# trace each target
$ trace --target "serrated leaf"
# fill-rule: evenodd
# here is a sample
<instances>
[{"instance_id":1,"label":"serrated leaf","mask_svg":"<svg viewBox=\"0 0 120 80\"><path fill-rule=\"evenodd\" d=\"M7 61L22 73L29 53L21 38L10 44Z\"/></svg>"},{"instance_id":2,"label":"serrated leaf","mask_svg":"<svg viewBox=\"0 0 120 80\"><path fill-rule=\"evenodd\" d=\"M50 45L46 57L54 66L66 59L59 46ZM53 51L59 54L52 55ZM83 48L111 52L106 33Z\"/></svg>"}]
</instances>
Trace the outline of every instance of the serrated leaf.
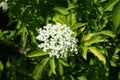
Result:
<instances>
[{"instance_id":1,"label":"serrated leaf","mask_svg":"<svg viewBox=\"0 0 120 80\"><path fill-rule=\"evenodd\" d=\"M87 60L87 53L88 47L86 46L81 46L82 51L82 55L85 60Z\"/></svg>"},{"instance_id":2,"label":"serrated leaf","mask_svg":"<svg viewBox=\"0 0 120 80\"><path fill-rule=\"evenodd\" d=\"M40 49L41 50L36 50L28 54L27 57L35 57L48 55L49 51L45 52L44 51Z\"/></svg>"},{"instance_id":3,"label":"serrated leaf","mask_svg":"<svg viewBox=\"0 0 120 80\"><path fill-rule=\"evenodd\" d=\"M65 15L69 14L69 10L68 12L67 8L58 6L57 5L54 9L54 10L59 12L60 13Z\"/></svg>"},{"instance_id":4,"label":"serrated leaf","mask_svg":"<svg viewBox=\"0 0 120 80\"><path fill-rule=\"evenodd\" d=\"M112 10L114 6L119 0L109 0L107 4L105 5L104 10L105 11L111 11Z\"/></svg>"},{"instance_id":5,"label":"serrated leaf","mask_svg":"<svg viewBox=\"0 0 120 80\"><path fill-rule=\"evenodd\" d=\"M52 59L51 57L49 61L51 72L52 70L52 73L56 74L56 70L54 69L56 69L55 60L53 56Z\"/></svg>"},{"instance_id":6,"label":"serrated leaf","mask_svg":"<svg viewBox=\"0 0 120 80\"><path fill-rule=\"evenodd\" d=\"M58 60L61 64L65 66L69 66L69 64L61 59L58 59Z\"/></svg>"},{"instance_id":7,"label":"serrated leaf","mask_svg":"<svg viewBox=\"0 0 120 80\"><path fill-rule=\"evenodd\" d=\"M106 59L103 54L101 50L100 50L95 47L89 47L88 49L101 61L104 63L102 64L106 64Z\"/></svg>"},{"instance_id":8,"label":"serrated leaf","mask_svg":"<svg viewBox=\"0 0 120 80\"><path fill-rule=\"evenodd\" d=\"M120 2L117 4L116 5L113 10L113 22L114 28L113 26L113 31L115 34L117 30L120 25Z\"/></svg>"},{"instance_id":9,"label":"serrated leaf","mask_svg":"<svg viewBox=\"0 0 120 80\"><path fill-rule=\"evenodd\" d=\"M110 37L115 37L115 33L114 35L113 32L108 30L103 30L105 31L102 31L99 33Z\"/></svg>"},{"instance_id":10,"label":"serrated leaf","mask_svg":"<svg viewBox=\"0 0 120 80\"><path fill-rule=\"evenodd\" d=\"M62 76L64 71L63 72L63 67L60 62L59 63L58 67L59 71L58 71L61 76Z\"/></svg>"},{"instance_id":11,"label":"serrated leaf","mask_svg":"<svg viewBox=\"0 0 120 80\"><path fill-rule=\"evenodd\" d=\"M34 80L39 80L41 77L43 70L45 67L49 59L50 58L46 58L44 59L38 64L36 66L33 72L33 76Z\"/></svg>"}]
</instances>

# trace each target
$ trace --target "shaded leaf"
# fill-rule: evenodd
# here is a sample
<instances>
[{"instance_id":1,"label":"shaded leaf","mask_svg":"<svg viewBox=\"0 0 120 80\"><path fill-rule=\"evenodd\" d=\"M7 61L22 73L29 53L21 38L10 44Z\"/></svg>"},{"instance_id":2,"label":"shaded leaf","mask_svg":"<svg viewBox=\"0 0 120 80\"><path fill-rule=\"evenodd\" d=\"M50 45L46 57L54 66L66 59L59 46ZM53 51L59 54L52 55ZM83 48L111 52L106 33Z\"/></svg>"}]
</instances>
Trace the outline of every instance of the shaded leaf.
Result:
<instances>
[{"instance_id":1,"label":"shaded leaf","mask_svg":"<svg viewBox=\"0 0 120 80\"><path fill-rule=\"evenodd\" d=\"M101 51L95 47L89 47L88 49L101 61L104 63L102 64L106 64L106 59L103 54L102 51Z\"/></svg>"},{"instance_id":2,"label":"shaded leaf","mask_svg":"<svg viewBox=\"0 0 120 80\"><path fill-rule=\"evenodd\" d=\"M115 66L117 66L116 62L111 60L110 62L111 66L117 67Z\"/></svg>"},{"instance_id":3,"label":"shaded leaf","mask_svg":"<svg viewBox=\"0 0 120 80\"><path fill-rule=\"evenodd\" d=\"M44 59L38 64L36 66L33 72L33 76L34 80L39 80L41 77L43 70L47 63L49 59L50 58L46 58Z\"/></svg>"},{"instance_id":4,"label":"shaded leaf","mask_svg":"<svg viewBox=\"0 0 120 80\"><path fill-rule=\"evenodd\" d=\"M69 14L69 11L67 10L68 9L63 7L57 6L53 9L56 11L60 12L60 13L65 15Z\"/></svg>"},{"instance_id":5,"label":"shaded leaf","mask_svg":"<svg viewBox=\"0 0 120 80\"><path fill-rule=\"evenodd\" d=\"M73 76L71 74L70 77L71 79L69 80L75 80Z\"/></svg>"},{"instance_id":6,"label":"shaded leaf","mask_svg":"<svg viewBox=\"0 0 120 80\"><path fill-rule=\"evenodd\" d=\"M0 70L1 72L4 68L4 64L3 66L1 59L0 62Z\"/></svg>"}]
</instances>

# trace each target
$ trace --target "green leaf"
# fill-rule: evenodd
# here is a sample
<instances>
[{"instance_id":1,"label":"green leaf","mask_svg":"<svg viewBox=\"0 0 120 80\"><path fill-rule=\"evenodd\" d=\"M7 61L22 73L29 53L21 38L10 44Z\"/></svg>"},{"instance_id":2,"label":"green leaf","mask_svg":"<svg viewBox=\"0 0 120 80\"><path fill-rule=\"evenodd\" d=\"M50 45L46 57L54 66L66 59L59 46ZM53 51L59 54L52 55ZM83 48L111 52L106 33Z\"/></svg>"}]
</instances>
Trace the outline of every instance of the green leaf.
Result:
<instances>
[{"instance_id":1,"label":"green leaf","mask_svg":"<svg viewBox=\"0 0 120 80\"><path fill-rule=\"evenodd\" d=\"M69 66L69 64L61 59L58 59L58 60L61 64L65 66Z\"/></svg>"},{"instance_id":2,"label":"green leaf","mask_svg":"<svg viewBox=\"0 0 120 80\"><path fill-rule=\"evenodd\" d=\"M110 60L111 67L112 66L117 67L117 65L115 61Z\"/></svg>"},{"instance_id":3,"label":"green leaf","mask_svg":"<svg viewBox=\"0 0 120 80\"><path fill-rule=\"evenodd\" d=\"M33 31L29 31L29 32L31 36L31 40L32 38L33 43L36 43L36 38Z\"/></svg>"},{"instance_id":4,"label":"green leaf","mask_svg":"<svg viewBox=\"0 0 120 80\"><path fill-rule=\"evenodd\" d=\"M114 35L113 32L108 30L103 30L105 31L102 31L99 33L110 37L115 37L115 33Z\"/></svg>"},{"instance_id":5,"label":"green leaf","mask_svg":"<svg viewBox=\"0 0 120 80\"><path fill-rule=\"evenodd\" d=\"M92 38L90 37L92 37L96 34L92 33L89 33L85 35L84 34L81 40L82 41L86 41L90 39Z\"/></svg>"},{"instance_id":6,"label":"green leaf","mask_svg":"<svg viewBox=\"0 0 120 80\"><path fill-rule=\"evenodd\" d=\"M103 54L101 50L100 50L95 47L89 47L88 49L101 61L104 63L102 64L106 64L106 59Z\"/></svg>"},{"instance_id":7,"label":"green leaf","mask_svg":"<svg viewBox=\"0 0 120 80\"><path fill-rule=\"evenodd\" d=\"M77 7L79 6L73 3L69 3L69 5L67 9L68 10L70 10Z\"/></svg>"},{"instance_id":8,"label":"green leaf","mask_svg":"<svg viewBox=\"0 0 120 80\"><path fill-rule=\"evenodd\" d=\"M87 60L87 53L88 47L86 46L81 46L82 51L82 55L85 60Z\"/></svg>"},{"instance_id":9,"label":"green leaf","mask_svg":"<svg viewBox=\"0 0 120 80\"><path fill-rule=\"evenodd\" d=\"M21 20L18 20L16 27L18 30L21 26L22 22Z\"/></svg>"},{"instance_id":10,"label":"green leaf","mask_svg":"<svg viewBox=\"0 0 120 80\"><path fill-rule=\"evenodd\" d=\"M71 27L76 24L76 18L74 13L72 13L66 17L66 23Z\"/></svg>"},{"instance_id":11,"label":"green leaf","mask_svg":"<svg viewBox=\"0 0 120 80\"><path fill-rule=\"evenodd\" d=\"M73 26L71 29L73 30L77 30L77 29L82 27L86 25L86 23L77 23L74 25Z\"/></svg>"},{"instance_id":12,"label":"green leaf","mask_svg":"<svg viewBox=\"0 0 120 80\"><path fill-rule=\"evenodd\" d=\"M11 66L10 61L7 61L6 64L6 68L10 68Z\"/></svg>"},{"instance_id":13,"label":"green leaf","mask_svg":"<svg viewBox=\"0 0 120 80\"><path fill-rule=\"evenodd\" d=\"M113 31L115 34L117 30L120 25L120 2L117 4L116 5L113 10L113 22L114 28L113 26Z\"/></svg>"},{"instance_id":14,"label":"green leaf","mask_svg":"<svg viewBox=\"0 0 120 80\"><path fill-rule=\"evenodd\" d=\"M53 56L52 58L50 58L49 62L51 70L54 74L56 74L56 70L54 69L56 69L55 60Z\"/></svg>"},{"instance_id":15,"label":"green leaf","mask_svg":"<svg viewBox=\"0 0 120 80\"><path fill-rule=\"evenodd\" d=\"M78 79L76 80L87 80L86 76L80 76L76 78Z\"/></svg>"},{"instance_id":16,"label":"green leaf","mask_svg":"<svg viewBox=\"0 0 120 80\"><path fill-rule=\"evenodd\" d=\"M63 67L59 61L58 70L60 71L58 71L61 76L62 76L64 71L63 72Z\"/></svg>"},{"instance_id":17,"label":"green leaf","mask_svg":"<svg viewBox=\"0 0 120 80\"><path fill-rule=\"evenodd\" d=\"M3 66L1 59L0 62L0 70L1 72L4 68L4 64Z\"/></svg>"},{"instance_id":18,"label":"green leaf","mask_svg":"<svg viewBox=\"0 0 120 80\"><path fill-rule=\"evenodd\" d=\"M101 42L107 42L108 40L100 36L95 36L93 37L87 41L86 41L84 45L89 45Z\"/></svg>"},{"instance_id":19,"label":"green leaf","mask_svg":"<svg viewBox=\"0 0 120 80\"><path fill-rule=\"evenodd\" d=\"M24 29L23 33L21 35L21 43L22 47L25 47L27 43L27 39L28 35L25 29Z\"/></svg>"},{"instance_id":20,"label":"green leaf","mask_svg":"<svg viewBox=\"0 0 120 80\"><path fill-rule=\"evenodd\" d=\"M56 11L57 11L62 14L65 15L69 14L69 11L67 10L68 9L63 7L57 6L53 9Z\"/></svg>"},{"instance_id":21,"label":"green leaf","mask_svg":"<svg viewBox=\"0 0 120 80\"><path fill-rule=\"evenodd\" d=\"M64 24L67 22L65 21L64 16L62 16L57 14L53 17L53 21L58 22Z\"/></svg>"},{"instance_id":22,"label":"green leaf","mask_svg":"<svg viewBox=\"0 0 120 80\"><path fill-rule=\"evenodd\" d=\"M105 5L104 10L105 11L111 11L112 10L114 6L119 0L109 0L107 4Z\"/></svg>"},{"instance_id":23,"label":"green leaf","mask_svg":"<svg viewBox=\"0 0 120 80\"><path fill-rule=\"evenodd\" d=\"M39 80L41 77L43 70L45 67L49 59L50 58L46 58L44 59L38 64L36 66L33 72L33 76L34 80Z\"/></svg>"},{"instance_id":24,"label":"green leaf","mask_svg":"<svg viewBox=\"0 0 120 80\"><path fill-rule=\"evenodd\" d=\"M70 77L71 79L69 80L75 80L73 76L71 74Z\"/></svg>"},{"instance_id":25,"label":"green leaf","mask_svg":"<svg viewBox=\"0 0 120 80\"><path fill-rule=\"evenodd\" d=\"M45 52L43 50L39 49L40 50L36 50L28 54L27 57L35 57L48 55L49 51Z\"/></svg>"},{"instance_id":26,"label":"green leaf","mask_svg":"<svg viewBox=\"0 0 120 80\"><path fill-rule=\"evenodd\" d=\"M116 54L120 52L120 48L117 47L115 50L114 54Z\"/></svg>"}]
</instances>

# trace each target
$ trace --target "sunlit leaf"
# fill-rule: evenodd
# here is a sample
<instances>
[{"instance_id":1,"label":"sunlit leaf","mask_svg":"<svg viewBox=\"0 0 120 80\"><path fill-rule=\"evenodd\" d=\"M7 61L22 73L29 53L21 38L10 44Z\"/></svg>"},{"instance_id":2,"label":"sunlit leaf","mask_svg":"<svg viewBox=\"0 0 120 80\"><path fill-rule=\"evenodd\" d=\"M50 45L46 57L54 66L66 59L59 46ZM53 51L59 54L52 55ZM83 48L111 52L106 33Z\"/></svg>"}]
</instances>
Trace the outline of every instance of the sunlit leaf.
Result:
<instances>
[{"instance_id":1,"label":"sunlit leaf","mask_svg":"<svg viewBox=\"0 0 120 80\"><path fill-rule=\"evenodd\" d=\"M28 54L27 57L35 57L48 55L48 52L50 51L44 52L43 50L39 49L40 50L36 50Z\"/></svg>"},{"instance_id":2,"label":"sunlit leaf","mask_svg":"<svg viewBox=\"0 0 120 80\"><path fill-rule=\"evenodd\" d=\"M86 46L81 46L82 51L82 55L85 60L87 60L87 53L88 47Z\"/></svg>"},{"instance_id":3,"label":"sunlit leaf","mask_svg":"<svg viewBox=\"0 0 120 80\"><path fill-rule=\"evenodd\" d=\"M112 10L114 6L119 0L109 0L107 4L105 5L104 10L105 11L111 11Z\"/></svg>"},{"instance_id":4,"label":"sunlit leaf","mask_svg":"<svg viewBox=\"0 0 120 80\"><path fill-rule=\"evenodd\" d=\"M90 33L82 36L84 37L80 40L82 41L86 41L90 39L92 38L90 37L92 37L96 34L92 33Z\"/></svg>"},{"instance_id":5,"label":"sunlit leaf","mask_svg":"<svg viewBox=\"0 0 120 80\"><path fill-rule=\"evenodd\" d=\"M114 35L113 32L108 30L103 30L105 31L101 31L100 34L107 35L105 36L115 37L115 33Z\"/></svg>"},{"instance_id":6,"label":"sunlit leaf","mask_svg":"<svg viewBox=\"0 0 120 80\"><path fill-rule=\"evenodd\" d=\"M115 34L117 30L120 25L120 2L117 4L116 5L113 10L113 22L114 28L113 26L113 31Z\"/></svg>"},{"instance_id":7,"label":"sunlit leaf","mask_svg":"<svg viewBox=\"0 0 120 80\"><path fill-rule=\"evenodd\" d=\"M67 22L65 21L63 16L59 15L56 14L53 18L53 21L58 22L64 24Z\"/></svg>"},{"instance_id":8,"label":"sunlit leaf","mask_svg":"<svg viewBox=\"0 0 120 80\"><path fill-rule=\"evenodd\" d=\"M69 64L61 59L58 59L58 60L61 64L65 66L69 66Z\"/></svg>"},{"instance_id":9,"label":"sunlit leaf","mask_svg":"<svg viewBox=\"0 0 120 80\"><path fill-rule=\"evenodd\" d=\"M33 72L33 76L34 80L39 80L41 77L43 71L49 59L50 58L46 58L44 59L38 64L36 66Z\"/></svg>"},{"instance_id":10,"label":"sunlit leaf","mask_svg":"<svg viewBox=\"0 0 120 80\"><path fill-rule=\"evenodd\" d=\"M95 36L93 37L86 42L85 41L85 45L90 45L96 43L103 42L107 42L108 40L100 36Z\"/></svg>"},{"instance_id":11,"label":"sunlit leaf","mask_svg":"<svg viewBox=\"0 0 120 80\"><path fill-rule=\"evenodd\" d=\"M55 62L55 57L51 57L53 58L50 58L49 62L51 71L55 74L56 74L56 69L55 71L56 67Z\"/></svg>"},{"instance_id":12,"label":"sunlit leaf","mask_svg":"<svg viewBox=\"0 0 120 80\"><path fill-rule=\"evenodd\" d=\"M101 50L100 50L95 47L89 47L88 49L101 61L104 63L102 64L106 64L106 59L103 54Z\"/></svg>"}]
</instances>

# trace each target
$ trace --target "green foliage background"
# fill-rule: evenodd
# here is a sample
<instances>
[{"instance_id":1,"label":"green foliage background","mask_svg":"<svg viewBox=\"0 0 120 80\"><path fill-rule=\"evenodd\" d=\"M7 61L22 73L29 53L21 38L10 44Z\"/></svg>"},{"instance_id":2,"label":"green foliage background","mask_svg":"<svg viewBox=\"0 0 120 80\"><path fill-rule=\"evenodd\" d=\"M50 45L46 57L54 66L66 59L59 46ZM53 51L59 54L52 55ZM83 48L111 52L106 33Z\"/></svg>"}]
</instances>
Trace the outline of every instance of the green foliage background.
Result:
<instances>
[{"instance_id":1,"label":"green foliage background","mask_svg":"<svg viewBox=\"0 0 120 80\"><path fill-rule=\"evenodd\" d=\"M5 14L8 18L8 23L6 23L6 26L0 25L0 79L3 80L57 80L55 79L62 80L120 80L120 0L8 0L9 7L7 11L1 11L1 14ZM36 39L37 34L40 27L42 27L48 23L55 23L57 22L61 23L66 24L75 32L74 36L78 39L78 47L79 53L76 55L70 54L67 59L56 59L55 57L49 58L47 53L45 53L40 49L36 46L40 43ZM3 20L5 19L1 19L1 21Z\"/></svg>"}]
</instances>

